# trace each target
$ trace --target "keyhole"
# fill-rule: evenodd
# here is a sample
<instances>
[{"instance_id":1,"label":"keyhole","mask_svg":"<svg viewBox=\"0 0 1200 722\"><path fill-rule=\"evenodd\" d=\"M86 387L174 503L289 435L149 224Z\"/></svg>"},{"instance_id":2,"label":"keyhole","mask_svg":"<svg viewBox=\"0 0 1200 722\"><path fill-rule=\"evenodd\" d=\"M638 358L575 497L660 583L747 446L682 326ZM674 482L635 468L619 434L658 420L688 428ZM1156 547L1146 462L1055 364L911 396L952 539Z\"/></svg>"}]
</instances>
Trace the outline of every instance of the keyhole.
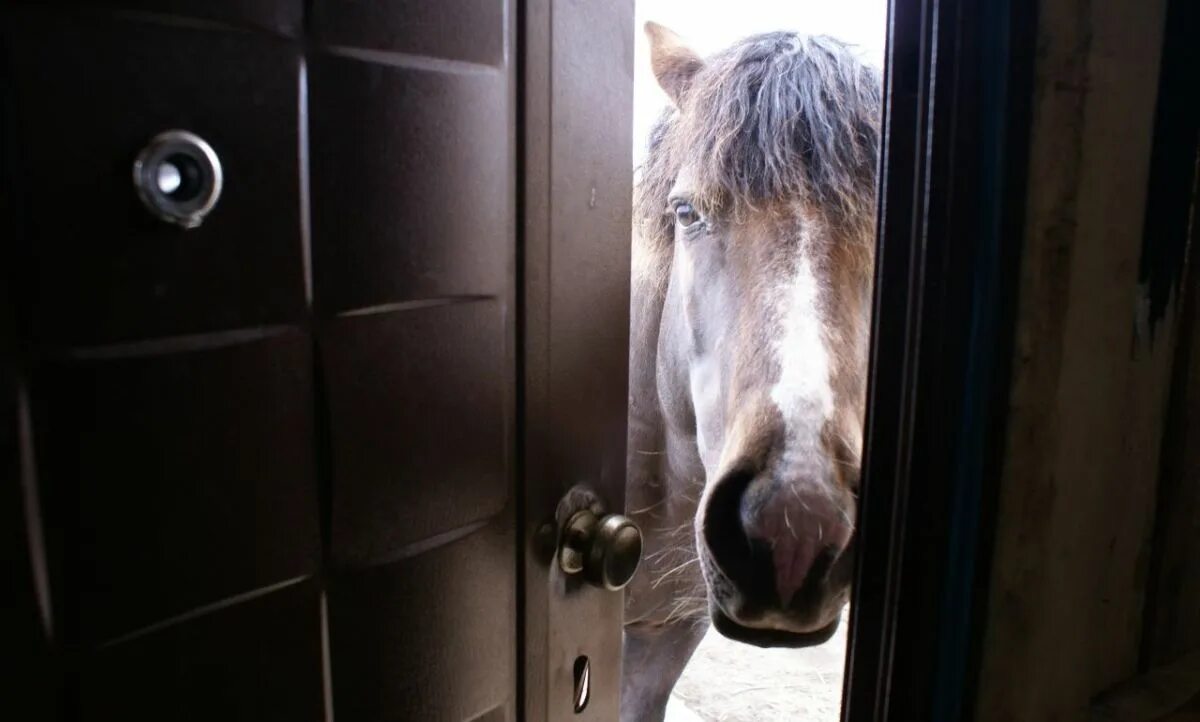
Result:
<instances>
[{"instance_id":1,"label":"keyhole","mask_svg":"<svg viewBox=\"0 0 1200 722\"><path fill-rule=\"evenodd\" d=\"M574 662L574 712L579 715L586 707L590 699L590 664L587 656L580 655Z\"/></svg>"}]
</instances>

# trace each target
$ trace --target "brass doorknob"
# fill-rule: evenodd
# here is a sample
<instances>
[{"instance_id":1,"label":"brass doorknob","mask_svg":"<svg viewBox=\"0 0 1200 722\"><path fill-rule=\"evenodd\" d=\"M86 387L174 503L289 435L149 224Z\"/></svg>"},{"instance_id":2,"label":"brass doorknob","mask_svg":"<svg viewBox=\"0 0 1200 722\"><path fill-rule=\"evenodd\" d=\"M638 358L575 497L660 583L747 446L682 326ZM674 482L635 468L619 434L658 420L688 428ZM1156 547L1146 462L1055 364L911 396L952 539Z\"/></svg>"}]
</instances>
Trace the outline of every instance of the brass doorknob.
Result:
<instances>
[{"instance_id":1,"label":"brass doorknob","mask_svg":"<svg viewBox=\"0 0 1200 722\"><path fill-rule=\"evenodd\" d=\"M642 532L630 518L618 514L598 515L590 510L581 510L571 516L564 528L558 556L560 566L567 575L581 575L592 584L614 591L624 588L633 577L640 563L642 552Z\"/></svg>"}]
</instances>

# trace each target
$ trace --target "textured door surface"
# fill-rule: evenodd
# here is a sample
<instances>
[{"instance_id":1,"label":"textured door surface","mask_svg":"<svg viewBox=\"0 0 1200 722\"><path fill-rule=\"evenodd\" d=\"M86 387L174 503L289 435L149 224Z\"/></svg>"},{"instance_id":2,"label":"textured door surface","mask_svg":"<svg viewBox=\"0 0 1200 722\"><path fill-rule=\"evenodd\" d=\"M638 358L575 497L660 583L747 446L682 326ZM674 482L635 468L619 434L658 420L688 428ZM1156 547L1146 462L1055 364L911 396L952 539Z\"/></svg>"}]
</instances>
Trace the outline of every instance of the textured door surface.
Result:
<instances>
[{"instance_id":1,"label":"textured door surface","mask_svg":"<svg viewBox=\"0 0 1200 722\"><path fill-rule=\"evenodd\" d=\"M160 720L515 720L518 715L518 412L516 28L513 2L494 0L359 2L327 0L114 0L84 4L32 3L0 9L3 87L3 402L4 560L15 583L5 614L7 655L21 666L3 716L15 719ZM185 231L155 219L140 204L130 181L133 158L154 135L173 128L191 131L211 144L225 171L222 196L198 228Z\"/></svg>"},{"instance_id":2,"label":"textured door surface","mask_svg":"<svg viewBox=\"0 0 1200 722\"><path fill-rule=\"evenodd\" d=\"M535 538L568 488L581 483L595 490L611 512L624 510L629 313L634 0L526 0L524 18L522 226L525 312L523 335L524 427L521 441L525 452L524 537ZM618 718L623 595L577 583L539 554L525 554L524 718L528 720L609 722ZM589 703L577 713L572 702L579 684L578 668L587 658Z\"/></svg>"}]
</instances>

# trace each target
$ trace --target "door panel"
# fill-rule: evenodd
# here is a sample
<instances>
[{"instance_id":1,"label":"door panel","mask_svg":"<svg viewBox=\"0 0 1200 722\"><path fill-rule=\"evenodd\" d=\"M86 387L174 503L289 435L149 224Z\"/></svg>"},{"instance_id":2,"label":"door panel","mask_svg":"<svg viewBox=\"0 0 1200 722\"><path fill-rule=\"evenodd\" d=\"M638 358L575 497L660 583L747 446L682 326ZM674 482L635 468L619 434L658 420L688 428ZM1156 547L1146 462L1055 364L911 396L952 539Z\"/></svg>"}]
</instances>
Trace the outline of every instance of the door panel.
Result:
<instances>
[{"instance_id":1,"label":"door panel","mask_svg":"<svg viewBox=\"0 0 1200 722\"><path fill-rule=\"evenodd\" d=\"M473 525L459 531L457 540L440 539L429 552L417 548L410 558L333 578L330 589L330 617L334 699L337 720L427 720L431 722L469 720L492 713L497 720L515 720L515 586L511 521L501 515L479 530Z\"/></svg>"},{"instance_id":2,"label":"door panel","mask_svg":"<svg viewBox=\"0 0 1200 722\"><path fill-rule=\"evenodd\" d=\"M118 644L99 648L82 666L78 719L97 722L125 721L232 722L319 722L325 719L321 661L320 589L311 581L290 585L214 611L197 614L194 619Z\"/></svg>"},{"instance_id":3,"label":"door panel","mask_svg":"<svg viewBox=\"0 0 1200 722\"><path fill-rule=\"evenodd\" d=\"M507 60L506 50L508 46L506 16L511 10L505 3L492 0L440 0L436 3L425 0L312 0L313 33L322 44L391 51L412 55L477 63L502 68Z\"/></svg>"},{"instance_id":4,"label":"door panel","mask_svg":"<svg viewBox=\"0 0 1200 722\"><path fill-rule=\"evenodd\" d=\"M378 53L365 57L341 57L322 54L310 59L310 87L314 265L317 307L327 313L405 301L455 295L495 295L505 293L511 280L514 246L513 229L511 80L504 67L429 67L425 61Z\"/></svg>"},{"instance_id":5,"label":"door panel","mask_svg":"<svg viewBox=\"0 0 1200 722\"><path fill-rule=\"evenodd\" d=\"M512 379L506 372L505 316L499 302L492 300L427 307L339 319L329 322L322 336L328 391L334 494L332 502L332 557L338 565L361 566L387 560L410 545L496 515L503 510L510 496L509 407L505 398Z\"/></svg>"},{"instance_id":6,"label":"door panel","mask_svg":"<svg viewBox=\"0 0 1200 722\"><path fill-rule=\"evenodd\" d=\"M27 400L23 396L14 366L9 361L13 347L11 320L6 308L0 315L0 398L3 404L0 420L0 512L0 550L6 581L5 599L0 616L0 633L5 641L0 655L9 671L4 689L8 709L28 711L25 718L32 722L61 718L62 683L56 663L57 650L46 633L53 623L45 588L44 546L40 532L42 520L37 513L38 499L28 491L37 485L27 468L33 454L28 453L32 433Z\"/></svg>"},{"instance_id":7,"label":"door panel","mask_svg":"<svg viewBox=\"0 0 1200 722\"><path fill-rule=\"evenodd\" d=\"M10 75L16 153L22 161L19 186L28 226L15 241L23 274L16 276L32 335L44 344L82 345L300 321L305 313L303 262L299 217L297 93L298 52L285 42L240 32L185 28L81 13L17 12L3 36L11 67L30 70ZM156 133L173 128L189 129L209 142L222 160L226 182L217 208L202 226L186 234L151 218L132 193L130 168L135 155Z\"/></svg>"},{"instance_id":8,"label":"door panel","mask_svg":"<svg viewBox=\"0 0 1200 722\"><path fill-rule=\"evenodd\" d=\"M62 563L68 590L60 618L79 626L63 632L89 643L104 643L202 606L317 571L320 549L313 439L310 345L303 334L292 332L271 339L210 350L44 365L32 375L38 467L52 530L62 530Z\"/></svg>"},{"instance_id":9,"label":"door panel","mask_svg":"<svg viewBox=\"0 0 1200 722\"><path fill-rule=\"evenodd\" d=\"M331 473L329 599L332 694L338 720L467 720L481 716L513 721L516 707L516 560L513 448L515 441L515 182L512 69L501 51L494 66L450 64L442 60L459 52L452 35L427 36L417 30L430 12L413 7L408 14L379 5L317 3L312 14L314 34L321 42L308 61L315 331L321 357ZM507 48L511 6L494 3L498 11L472 19L479 27L464 33L493 34ZM388 27L404 30L381 41Z\"/></svg>"},{"instance_id":10,"label":"door panel","mask_svg":"<svg viewBox=\"0 0 1200 722\"><path fill-rule=\"evenodd\" d=\"M88 5L138 13L152 14L163 20L172 20L176 22L201 21L214 21L236 27L247 27L264 30L282 35L297 36L302 29L305 0L89 0ZM72 4L61 0L24 0L27 4L50 6Z\"/></svg>"}]
</instances>

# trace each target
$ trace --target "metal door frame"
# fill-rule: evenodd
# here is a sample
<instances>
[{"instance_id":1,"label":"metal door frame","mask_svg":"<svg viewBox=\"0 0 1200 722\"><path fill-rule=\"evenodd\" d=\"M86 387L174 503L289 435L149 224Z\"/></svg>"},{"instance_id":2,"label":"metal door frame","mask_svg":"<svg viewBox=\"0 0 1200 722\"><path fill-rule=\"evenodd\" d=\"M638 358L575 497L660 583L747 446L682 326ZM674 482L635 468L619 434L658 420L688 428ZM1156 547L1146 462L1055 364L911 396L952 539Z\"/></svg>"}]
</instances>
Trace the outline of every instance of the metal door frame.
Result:
<instances>
[{"instance_id":1,"label":"metal door frame","mask_svg":"<svg viewBox=\"0 0 1200 722\"><path fill-rule=\"evenodd\" d=\"M892 0L889 4L882 159L879 181L877 260L858 566L852 606L842 719L849 722L971 719L977 669L1006 415L1023 224L1036 27L1036 0Z\"/></svg>"}]
</instances>

